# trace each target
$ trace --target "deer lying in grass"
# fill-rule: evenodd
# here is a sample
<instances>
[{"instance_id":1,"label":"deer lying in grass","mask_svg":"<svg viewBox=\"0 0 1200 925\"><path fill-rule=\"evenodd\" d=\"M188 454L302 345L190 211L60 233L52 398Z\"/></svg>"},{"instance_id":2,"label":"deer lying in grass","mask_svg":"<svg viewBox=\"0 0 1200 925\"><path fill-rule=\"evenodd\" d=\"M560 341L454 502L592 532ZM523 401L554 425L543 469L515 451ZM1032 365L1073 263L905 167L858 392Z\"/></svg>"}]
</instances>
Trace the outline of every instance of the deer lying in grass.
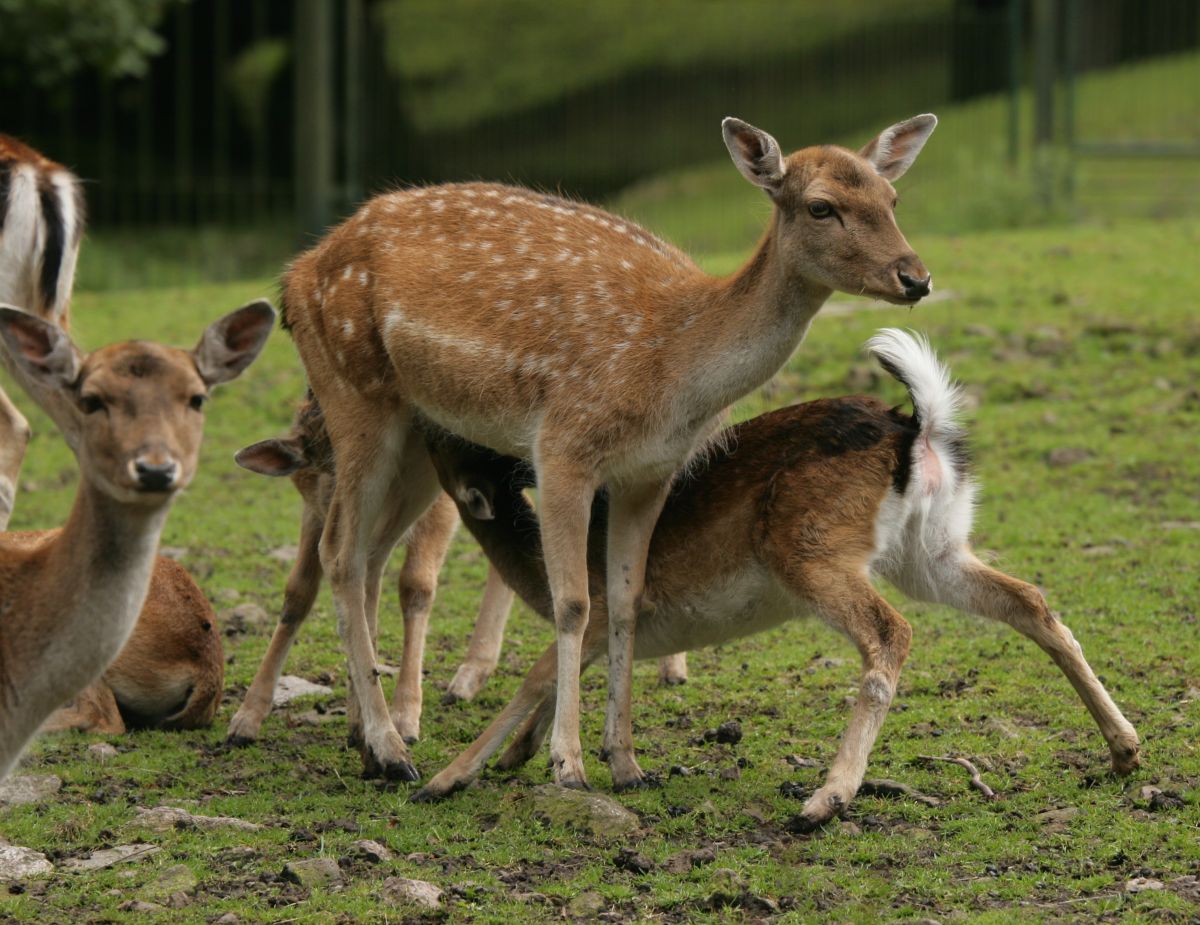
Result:
<instances>
[{"instance_id":1,"label":"deer lying in grass","mask_svg":"<svg viewBox=\"0 0 1200 925\"><path fill-rule=\"evenodd\" d=\"M327 432L319 407L310 393L297 411L289 436L267 440L243 448L234 458L245 469L272 477L289 476L304 502L297 558L288 579L280 621L242 705L231 722L226 740L236 746L248 745L257 740L262 723L271 710L275 687L299 628L310 612L322 577L318 547L333 490L334 466ZM406 535L407 553L398 584L405 629L400 673L390 707L392 722L407 744L418 740L422 708L423 647L440 571L459 520L453 501L441 493ZM465 658L449 684L442 704L474 699L495 670L514 594L491 567ZM670 686L687 681L686 656L681 654L660 660L659 681ZM350 742L361 744L361 731L351 723ZM355 697L348 698L354 711ZM377 585L368 590L377 595ZM367 610L374 614L377 604Z\"/></svg>"},{"instance_id":2,"label":"deer lying in grass","mask_svg":"<svg viewBox=\"0 0 1200 925\"><path fill-rule=\"evenodd\" d=\"M84 225L84 200L79 182L68 170L10 136L0 134L0 303L11 303L66 330L77 257ZM0 532L6 529L13 510L20 467L31 435L28 422L0 388ZM0 365L8 365L0 350Z\"/></svg>"},{"instance_id":3,"label":"deer lying in grass","mask_svg":"<svg viewBox=\"0 0 1200 925\"><path fill-rule=\"evenodd\" d=\"M332 451L319 407L309 394L296 413L291 433L286 437L262 441L240 450L235 459L243 468L269 476L289 476L304 502L297 558L289 576L279 623L242 705L230 722L227 740L233 745L247 745L257 740L261 724L270 711L275 687L299 628L311 611L323 576L318 548L335 482ZM453 501L442 494L412 527L406 539L407 552L398 583L405 628L401 668L390 709L392 723L407 743L418 739L422 706L422 664L427 625L437 587L437 579L459 520ZM474 698L496 666L513 595L494 570L490 569L468 655L449 685L445 703ZM355 696L350 695L351 743L360 743ZM379 584L377 579L367 588L372 597L371 614L376 613Z\"/></svg>"},{"instance_id":4,"label":"deer lying in grass","mask_svg":"<svg viewBox=\"0 0 1200 925\"><path fill-rule=\"evenodd\" d=\"M209 326L194 350L186 351L143 341L127 341L83 355L59 327L9 306L0 307L0 343L26 392L54 419L76 456L82 473L74 506L65 526L32 542L19 534L0 534L0 779L10 771L32 735L50 714L101 675L129 638L146 597L161 532L175 494L190 482L197 465L208 389L237 377L261 351L276 315L266 301L247 305Z\"/></svg>"},{"instance_id":5,"label":"deer lying in grass","mask_svg":"<svg viewBox=\"0 0 1200 925\"><path fill-rule=\"evenodd\" d=\"M711 278L679 251L614 215L580 203L516 188L477 182L406 190L378 196L291 264L283 281L283 313L326 421L337 464L337 481L319 550L330 583L363 725L365 770L391 778L416 779L405 744L391 723L375 667L371 586L394 543L429 505L440 489L421 440L410 438L414 414L504 454L531 459L538 475L541 522L558 643L558 696L550 754L559 784L586 787L578 729L578 674L589 603L586 551L591 500L598 487L608 485L609 687L605 745L615 785L628 788L644 782L633 752L629 715L634 619L651 534L675 471L713 435L725 408L769 379L792 354L833 288L911 306L930 292L930 276L895 225L893 181L907 171L936 125L929 114L889 127L858 153L832 146L806 148L785 158L773 137L735 118L723 122L724 140L739 171L770 198L775 210L754 257L729 278Z\"/></svg>"},{"instance_id":6,"label":"deer lying in grass","mask_svg":"<svg viewBox=\"0 0 1200 925\"><path fill-rule=\"evenodd\" d=\"M867 347L908 390L914 409L911 417L866 396L824 400L784 408L735 426L693 473L678 480L653 534L634 652L639 659L719 643L767 629L793 617L815 615L847 635L862 655L862 681L851 719L824 785L812 795L792 827L808 830L841 813L857 791L910 647L911 627L872 586L869 575L883 576L913 599L941 603L1007 623L1042 647L1068 677L1109 744L1113 771L1125 775L1139 764L1138 736L1089 667L1069 629L1050 611L1037 588L983 565L968 545L976 487L965 465L964 435L954 421L960 401L946 371L924 341L895 330L884 330ZM473 510L460 501L462 517L510 586L537 611L549 615L552 605L535 517L522 491L529 482L526 466L447 435L431 443L436 466L448 492L474 501ZM419 799L439 798L467 785L519 724L526 723L499 764L506 769L522 763L538 751L555 698L556 652L551 646L538 661L514 698L480 737L415 796ZM584 665L606 654L602 504L593 515L590 569L593 617L584 635Z\"/></svg>"},{"instance_id":7,"label":"deer lying in grass","mask_svg":"<svg viewBox=\"0 0 1200 925\"><path fill-rule=\"evenodd\" d=\"M211 724L223 698L224 654L213 608L188 572L175 561L159 555L152 570L145 602L129 639L104 674L50 716L41 732L69 730L118 735L133 727L178 730L202 728ZM50 532L8 534L10 540L22 539L31 549L53 537Z\"/></svg>"}]
</instances>

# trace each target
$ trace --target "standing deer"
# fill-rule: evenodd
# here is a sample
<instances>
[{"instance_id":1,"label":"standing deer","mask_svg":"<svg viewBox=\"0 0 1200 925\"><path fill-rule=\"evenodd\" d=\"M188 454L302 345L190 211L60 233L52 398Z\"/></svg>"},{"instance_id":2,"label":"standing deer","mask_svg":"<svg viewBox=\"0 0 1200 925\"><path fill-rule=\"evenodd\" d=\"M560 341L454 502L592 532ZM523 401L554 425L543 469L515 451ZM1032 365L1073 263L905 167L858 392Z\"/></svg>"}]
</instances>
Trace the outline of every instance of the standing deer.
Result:
<instances>
[{"instance_id":1,"label":"standing deer","mask_svg":"<svg viewBox=\"0 0 1200 925\"><path fill-rule=\"evenodd\" d=\"M146 598L129 639L103 674L50 716L41 732L70 730L106 734L121 734L132 728L182 730L210 726L221 703L224 679L224 654L213 608L188 572L174 560L159 555L152 570ZM52 538L52 532L9 534L7 539L35 548Z\"/></svg>"},{"instance_id":2,"label":"standing deer","mask_svg":"<svg viewBox=\"0 0 1200 925\"><path fill-rule=\"evenodd\" d=\"M237 747L257 741L262 722L271 710L274 691L299 628L310 612L322 577L319 548L334 484L334 460L321 410L310 394L297 410L289 436L262 441L243 448L234 458L243 468L272 477L289 476L304 502L297 559L288 578L280 621L242 705L231 721L226 740ZM398 583L405 628L401 669L390 707L393 725L409 745L418 739L422 706L423 648L438 578L459 520L454 503L442 493L405 536L407 552ZM497 666L513 595L494 568L490 568L467 654L448 686L443 705L475 698ZM664 658L659 664L659 681L670 686L687 682L686 655ZM354 722L349 737L352 743L361 744L361 729ZM354 696L349 702L357 714ZM366 609L374 614L377 604Z\"/></svg>"},{"instance_id":3,"label":"standing deer","mask_svg":"<svg viewBox=\"0 0 1200 925\"><path fill-rule=\"evenodd\" d=\"M895 224L893 181L907 171L937 123L925 114L888 128L858 153L834 146L808 147L785 158L773 137L736 118L723 121L724 138L736 166L775 205L771 222L752 259L728 278L710 278L679 251L624 220L591 206L518 188L476 182L406 190L376 197L292 264L283 281L283 314L326 420L337 463L337 482L320 546L363 720L365 768L390 778L417 779L403 741L392 726L377 675L369 628L382 564L399 536L426 509L439 489L422 441L409 438L414 413L502 453L532 460L537 475L542 534L557 631L558 695L550 752L555 778L563 786L587 786L578 735L578 673L589 604L586 553L590 500L601 485L609 486L608 570L609 690L604 744L618 789L644 782L634 755L629 714L634 619L650 536L675 471L710 438L725 407L769 379L788 359L834 288L912 306L930 291L930 276Z\"/></svg>"},{"instance_id":4,"label":"standing deer","mask_svg":"<svg viewBox=\"0 0 1200 925\"><path fill-rule=\"evenodd\" d=\"M84 200L79 182L68 170L13 138L0 133L0 303L11 303L66 330L77 257L84 224ZM30 436L29 423L0 388L0 532L6 529L13 510L19 473Z\"/></svg>"},{"instance_id":5,"label":"standing deer","mask_svg":"<svg viewBox=\"0 0 1200 925\"><path fill-rule=\"evenodd\" d=\"M5 777L46 716L101 675L125 644L141 611L154 565L159 538L175 494L190 482L197 466L208 389L237 377L260 352L276 317L270 304L259 300L211 324L194 350L186 351L144 341L128 341L83 354L60 327L8 306L0 306L0 344L22 385L57 424L77 458L82 476L66 526L33 542L19 535L0 535L0 778Z\"/></svg>"},{"instance_id":6,"label":"standing deer","mask_svg":"<svg viewBox=\"0 0 1200 925\"><path fill-rule=\"evenodd\" d=\"M911 417L866 396L815 401L778 410L738 425L672 491L653 534L636 631L635 657L644 658L720 643L765 630L797 616L817 616L849 637L862 657L862 680L852 716L825 780L790 827L808 832L842 812L860 786L871 749L891 703L911 641L911 627L872 586L869 575L883 576L915 600L940 603L1007 623L1045 650L1072 683L1109 745L1113 771L1126 775L1139 764L1139 738L1090 668L1069 629L1050 611L1037 588L981 564L968 545L977 486L967 470L964 435L956 423L959 394L927 343L895 330L884 330L867 347L910 392ZM448 435L432 443L435 464L448 491L475 504L459 504L464 521L505 579L530 606L548 616L554 607L535 517L523 492L529 481L523 464ZM556 650L548 648L512 700L473 744L417 793L416 800L441 798L471 782L514 729L526 722L499 764L510 770L538 752L555 699ZM592 605L583 645L583 666L605 654L607 609L603 535L604 506L598 498L593 514L589 562Z\"/></svg>"}]
</instances>

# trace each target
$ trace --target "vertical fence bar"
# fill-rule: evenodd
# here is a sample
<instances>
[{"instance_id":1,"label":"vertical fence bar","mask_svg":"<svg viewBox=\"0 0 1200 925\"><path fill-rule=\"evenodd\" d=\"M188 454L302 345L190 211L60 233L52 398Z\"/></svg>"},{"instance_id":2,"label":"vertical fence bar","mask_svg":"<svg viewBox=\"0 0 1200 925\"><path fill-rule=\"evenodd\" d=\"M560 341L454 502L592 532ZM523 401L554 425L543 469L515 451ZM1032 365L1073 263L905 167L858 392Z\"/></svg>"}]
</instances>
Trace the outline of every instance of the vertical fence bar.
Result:
<instances>
[{"instance_id":1,"label":"vertical fence bar","mask_svg":"<svg viewBox=\"0 0 1200 925\"><path fill-rule=\"evenodd\" d=\"M1022 8L1023 0L1009 0L1007 13L1008 43L1008 158L1011 165L1015 167L1019 159L1020 129L1020 97L1023 50L1022 21Z\"/></svg>"},{"instance_id":2,"label":"vertical fence bar","mask_svg":"<svg viewBox=\"0 0 1200 925\"><path fill-rule=\"evenodd\" d=\"M211 196L215 200L213 212L218 221L229 222L236 207L234 198L230 193L230 126L229 89L225 82L229 60L230 11L229 0L217 0L213 23L214 27L212 88L213 98L213 159Z\"/></svg>"},{"instance_id":3,"label":"vertical fence bar","mask_svg":"<svg viewBox=\"0 0 1200 925\"><path fill-rule=\"evenodd\" d=\"M193 210L184 207L185 190L190 192L193 160L191 147L193 136L191 83L193 78L191 28L192 9L182 5L177 8L177 21L174 93L175 175L168 189L173 221L190 225Z\"/></svg>"},{"instance_id":4,"label":"vertical fence bar","mask_svg":"<svg viewBox=\"0 0 1200 925\"><path fill-rule=\"evenodd\" d=\"M296 0L296 31L294 68L295 116L295 196L297 231L300 235L319 234L328 226L331 216L334 164L334 139L332 111L333 78L332 43L332 5L322 0Z\"/></svg>"},{"instance_id":5,"label":"vertical fence bar","mask_svg":"<svg viewBox=\"0 0 1200 925\"><path fill-rule=\"evenodd\" d=\"M344 107L342 133L344 140L345 178L344 195L346 207L352 207L363 198L362 141L363 52L363 22L364 10L362 0L346 0L343 56L344 80Z\"/></svg>"},{"instance_id":6,"label":"vertical fence bar","mask_svg":"<svg viewBox=\"0 0 1200 925\"><path fill-rule=\"evenodd\" d=\"M1051 151L1054 139L1054 99L1056 87L1056 69L1058 6L1057 0L1035 0L1033 17L1035 68L1034 168L1040 198L1047 207L1052 205L1054 194L1053 160Z\"/></svg>"},{"instance_id":7,"label":"vertical fence bar","mask_svg":"<svg viewBox=\"0 0 1200 925\"><path fill-rule=\"evenodd\" d=\"M1062 139L1067 159L1065 174L1063 180L1064 191L1068 202L1073 201L1076 189L1075 115L1076 93L1076 71L1078 66L1080 35L1083 26L1079 0L1066 0L1065 42L1062 73L1063 79L1062 114Z\"/></svg>"}]
</instances>

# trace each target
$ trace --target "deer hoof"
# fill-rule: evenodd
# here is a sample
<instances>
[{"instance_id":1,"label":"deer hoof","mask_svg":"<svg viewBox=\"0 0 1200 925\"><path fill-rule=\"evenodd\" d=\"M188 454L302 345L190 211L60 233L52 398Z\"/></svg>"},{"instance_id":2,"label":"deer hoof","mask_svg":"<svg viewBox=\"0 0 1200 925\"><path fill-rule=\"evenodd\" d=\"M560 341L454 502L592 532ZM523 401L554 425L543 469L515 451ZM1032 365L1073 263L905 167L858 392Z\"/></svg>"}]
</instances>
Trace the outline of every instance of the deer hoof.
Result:
<instances>
[{"instance_id":1,"label":"deer hoof","mask_svg":"<svg viewBox=\"0 0 1200 925\"><path fill-rule=\"evenodd\" d=\"M1140 767L1141 761L1140 749L1137 744L1118 746L1111 749L1112 769L1114 773L1120 776L1127 776Z\"/></svg>"}]
</instances>

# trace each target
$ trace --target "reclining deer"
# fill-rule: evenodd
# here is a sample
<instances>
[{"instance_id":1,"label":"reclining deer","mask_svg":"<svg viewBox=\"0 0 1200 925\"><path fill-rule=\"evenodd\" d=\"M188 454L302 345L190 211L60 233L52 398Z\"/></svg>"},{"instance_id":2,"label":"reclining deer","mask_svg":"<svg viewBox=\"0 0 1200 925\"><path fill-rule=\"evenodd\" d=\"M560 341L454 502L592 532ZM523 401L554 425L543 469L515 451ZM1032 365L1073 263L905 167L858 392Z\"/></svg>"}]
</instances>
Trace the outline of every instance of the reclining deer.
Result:
<instances>
[{"instance_id":1,"label":"reclining deer","mask_svg":"<svg viewBox=\"0 0 1200 925\"><path fill-rule=\"evenodd\" d=\"M84 225L84 200L79 182L68 170L10 136L0 134L0 303L11 303L66 330L77 257ZM6 530L14 505L19 473L31 433L27 420L0 388L0 531ZM9 365L0 351L0 365Z\"/></svg>"},{"instance_id":2,"label":"reclining deer","mask_svg":"<svg viewBox=\"0 0 1200 925\"><path fill-rule=\"evenodd\" d=\"M911 641L911 627L871 585L869 574L884 577L909 596L1002 621L1037 643L1064 672L1098 725L1110 749L1113 771L1127 775L1139 762L1139 738L1086 662L1070 630L1051 612L1037 588L981 564L969 548L975 489L963 451L964 435L956 423L958 392L926 342L886 329L872 339L867 347L908 390L914 413L909 417L868 396L816 401L778 410L738 425L674 489L654 530L636 633L635 655L640 659L720 643L768 629L796 616L816 616L847 635L862 655L862 679L854 710L823 787L813 794L791 828L807 832L843 811L861 784L868 756L891 703ZM530 482L526 465L444 434L430 440L442 484L458 500L463 519L507 582L531 607L548 616L553 604L535 516L523 492ZM473 744L417 793L416 799L441 798L471 782L514 729L525 723L498 765L510 770L538 752L555 699L556 650L548 648L512 700ZM583 666L606 654L606 579L602 548L604 506L599 500L593 513L590 573L592 617L584 636Z\"/></svg>"},{"instance_id":3,"label":"reclining deer","mask_svg":"<svg viewBox=\"0 0 1200 925\"><path fill-rule=\"evenodd\" d=\"M333 490L334 463L321 410L310 394L297 410L289 436L266 440L243 448L235 458L243 468L272 477L289 476L304 502L297 558L288 579L280 621L241 707L230 722L227 740L234 745L247 745L257 740L261 725L271 709L275 688L297 631L312 609L322 575L318 548ZM418 740L422 707L423 649L439 575L459 520L454 503L442 493L405 536L407 552L398 583L405 630L400 672L389 710L394 725L407 744ZM489 572L466 656L448 685L443 705L475 698L497 666L513 595L493 567ZM660 660L659 681L670 686L687 682L686 655L677 655ZM352 713L349 741L361 745L361 733ZM356 714L355 699L352 694L349 701ZM377 605L366 609L373 614Z\"/></svg>"},{"instance_id":4,"label":"reclining deer","mask_svg":"<svg viewBox=\"0 0 1200 925\"><path fill-rule=\"evenodd\" d=\"M204 421L203 407L211 388L237 377L259 353L273 325L275 311L263 301L249 304L209 326L194 350L186 351L143 341L128 341L83 354L60 327L8 306L0 307L0 345L22 386L56 423L78 460L82 477L65 527L34 539L18 534L0 534L0 779L8 773L44 719L102 674L130 636L146 598L160 535L175 494L189 483L196 469Z\"/></svg>"},{"instance_id":5,"label":"reclining deer","mask_svg":"<svg viewBox=\"0 0 1200 925\"><path fill-rule=\"evenodd\" d=\"M858 153L830 145L803 149L785 158L773 137L735 118L723 122L724 140L739 171L774 203L770 224L752 259L728 278L710 278L678 250L614 215L580 203L513 187L473 183L404 190L376 197L292 264L283 279L283 314L325 418L337 463L337 480L320 545L363 722L366 771L411 780L418 776L390 719L375 669L372 589L394 543L437 496L437 481L421 440L412 438L411 423L417 413L466 438L532 462L538 475L540 515L558 645L557 703L550 752L556 781L566 786L586 786L578 729L578 679L582 643L589 616L586 549L591 498L602 484L609 490L608 574L609 688L604 744L617 788L642 784L629 721L633 623L650 537L675 471L713 435L725 408L769 379L794 351L834 288L912 306L930 291L930 276L895 225L892 182L908 169L937 124L929 114L889 127Z\"/></svg>"}]
</instances>

